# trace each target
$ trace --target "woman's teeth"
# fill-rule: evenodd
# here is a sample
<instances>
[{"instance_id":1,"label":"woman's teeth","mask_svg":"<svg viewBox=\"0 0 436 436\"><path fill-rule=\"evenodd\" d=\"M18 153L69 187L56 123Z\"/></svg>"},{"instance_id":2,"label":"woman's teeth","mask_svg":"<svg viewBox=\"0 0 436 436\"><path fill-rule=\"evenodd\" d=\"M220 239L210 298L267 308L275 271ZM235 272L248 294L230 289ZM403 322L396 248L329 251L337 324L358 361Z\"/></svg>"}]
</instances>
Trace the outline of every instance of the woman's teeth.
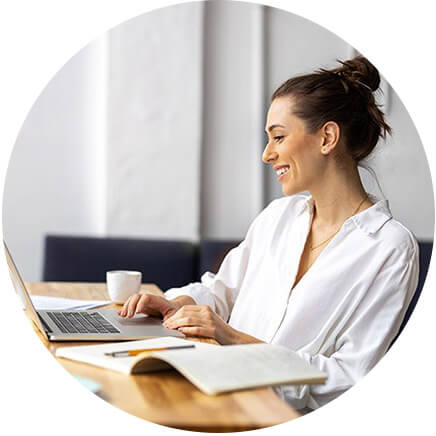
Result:
<instances>
[{"instance_id":1,"label":"woman's teeth","mask_svg":"<svg viewBox=\"0 0 436 436\"><path fill-rule=\"evenodd\" d=\"M279 177L284 174L288 172L289 171L289 167L285 167L278 169L276 172L277 176L279 176Z\"/></svg>"}]
</instances>

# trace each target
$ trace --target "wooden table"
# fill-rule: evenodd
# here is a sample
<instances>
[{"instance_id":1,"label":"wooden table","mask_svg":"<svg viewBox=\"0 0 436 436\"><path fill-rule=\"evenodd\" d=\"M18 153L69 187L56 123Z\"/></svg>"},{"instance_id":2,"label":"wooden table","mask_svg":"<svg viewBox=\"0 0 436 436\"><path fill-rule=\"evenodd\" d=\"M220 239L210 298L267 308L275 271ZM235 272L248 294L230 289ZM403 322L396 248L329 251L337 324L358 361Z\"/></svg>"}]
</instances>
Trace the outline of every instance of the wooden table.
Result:
<instances>
[{"instance_id":1,"label":"wooden table","mask_svg":"<svg viewBox=\"0 0 436 436\"><path fill-rule=\"evenodd\" d=\"M56 359L71 374L90 378L101 384L102 388L98 395L113 405L129 413L152 422L171 427L188 430L210 432L228 432L258 429L282 423L296 418L300 415L276 395L272 389L266 388L248 390L212 396L205 395L175 370L130 376L84 364L62 359ZM108 300L106 285L102 283L81 283L48 282L44 283L26 283L30 294L83 299ZM37 331L40 338L53 354L58 347L72 346L72 343L50 343ZM161 291L154 285L144 284L140 291L162 295ZM196 338L188 338L192 340L213 341ZM111 304L110 308L120 307Z\"/></svg>"}]
</instances>

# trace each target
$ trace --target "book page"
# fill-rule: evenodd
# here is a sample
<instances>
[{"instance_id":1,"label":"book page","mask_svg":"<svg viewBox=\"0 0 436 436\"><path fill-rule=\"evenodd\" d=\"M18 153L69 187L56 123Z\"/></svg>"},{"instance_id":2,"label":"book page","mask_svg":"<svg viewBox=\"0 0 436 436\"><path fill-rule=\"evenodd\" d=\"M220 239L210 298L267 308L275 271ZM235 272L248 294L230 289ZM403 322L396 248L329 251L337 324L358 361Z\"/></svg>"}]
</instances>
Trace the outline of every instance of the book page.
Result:
<instances>
[{"instance_id":1,"label":"book page","mask_svg":"<svg viewBox=\"0 0 436 436\"><path fill-rule=\"evenodd\" d=\"M326 374L309 365L294 352L286 347L268 344L258 344L219 346L206 343L194 342L172 337L164 337L129 342L98 345L67 347L57 349L56 356L84 362L105 368L112 369L127 374L154 371L169 368L168 364L177 370L201 390L208 394L216 394L222 392L265 386L271 386L285 384L298 384L323 383L326 379ZM126 350L180 345L195 344L195 348L154 352L141 354L137 356L113 358L104 353Z\"/></svg>"},{"instance_id":2,"label":"book page","mask_svg":"<svg viewBox=\"0 0 436 436\"><path fill-rule=\"evenodd\" d=\"M106 356L105 353L128 350L173 346L188 345L195 344L193 351L200 347L216 347L215 345L195 342L173 337L161 337L150 339L122 342L94 345L64 347L56 349L56 357L60 357L83 362L118 371L129 375L133 365L137 359L145 355L123 357L115 358L110 356ZM166 368L166 364L158 364L150 362L149 366L145 364L140 368L144 371L152 371ZM191 352L191 349L186 350Z\"/></svg>"},{"instance_id":3,"label":"book page","mask_svg":"<svg viewBox=\"0 0 436 436\"><path fill-rule=\"evenodd\" d=\"M284 384L296 384L323 383L326 379L326 374L320 371L307 363L291 350L282 346L267 344L252 344L214 347L206 349L199 349L194 352L190 350L179 350L172 352L156 352L152 354L169 363L204 392L209 394L261 386L268 386Z\"/></svg>"}]
</instances>

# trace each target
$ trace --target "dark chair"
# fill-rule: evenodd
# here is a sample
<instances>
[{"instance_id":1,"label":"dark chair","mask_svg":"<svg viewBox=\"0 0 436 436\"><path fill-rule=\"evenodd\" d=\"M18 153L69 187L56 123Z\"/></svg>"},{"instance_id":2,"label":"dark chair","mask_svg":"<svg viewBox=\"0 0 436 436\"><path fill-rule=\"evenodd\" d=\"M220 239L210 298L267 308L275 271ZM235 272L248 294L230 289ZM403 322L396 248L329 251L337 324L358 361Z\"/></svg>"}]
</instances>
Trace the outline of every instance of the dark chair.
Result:
<instances>
[{"instance_id":1,"label":"dark chair","mask_svg":"<svg viewBox=\"0 0 436 436\"><path fill-rule=\"evenodd\" d=\"M220 266L226 255L230 250L238 245L241 241L223 240L211 240L205 239L200 242L199 255L199 262L198 275L197 280L200 280L202 274L208 271L215 273L217 272Z\"/></svg>"},{"instance_id":2,"label":"dark chair","mask_svg":"<svg viewBox=\"0 0 436 436\"><path fill-rule=\"evenodd\" d=\"M195 280L197 276L197 250L194 244L181 241L153 240L147 240L123 238L108 238L57 236L48 235L45 240L45 260L43 274L43 281L100 282L106 282L105 272L109 270L136 270L142 272L142 282L150 282L155 283L163 290L184 285Z\"/></svg>"},{"instance_id":3,"label":"dark chair","mask_svg":"<svg viewBox=\"0 0 436 436\"><path fill-rule=\"evenodd\" d=\"M102 282L106 281L105 272L109 270L122 269L137 270L142 272L143 276L142 281L156 283L162 290L183 286L191 282L200 280L201 275L206 271L217 272L226 254L241 242L232 240L201 240L198 246L189 242L162 240L150 240L126 238L106 238L63 236L56 236L48 235L45 241L45 259L43 275L43 281L61 281ZM408 321L415 307L421 293L430 263L433 242L420 242L420 268L418 285L404 318L397 336L401 333Z\"/></svg>"}]
</instances>

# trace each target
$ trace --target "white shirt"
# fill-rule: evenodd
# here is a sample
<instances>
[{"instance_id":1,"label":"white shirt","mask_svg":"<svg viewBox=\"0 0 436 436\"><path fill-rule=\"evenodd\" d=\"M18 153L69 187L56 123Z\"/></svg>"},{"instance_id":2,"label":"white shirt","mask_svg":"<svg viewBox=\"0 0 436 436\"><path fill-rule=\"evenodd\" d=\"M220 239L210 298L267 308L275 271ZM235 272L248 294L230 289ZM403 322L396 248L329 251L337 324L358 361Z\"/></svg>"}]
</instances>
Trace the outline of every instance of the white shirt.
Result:
<instances>
[{"instance_id":1,"label":"white shirt","mask_svg":"<svg viewBox=\"0 0 436 436\"><path fill-rule=\"evenodd\" d=\"M417 286L419 265L417 242L409 230L392 218L387 202L370 195L373 206L347 219L340 230L325 247L311 267L292 290L313 216L313 199L302 194L275 200L256 217L242 243L227 254L217 274L205 273L199 283L193 283L181 288L168 290L165 295L169 300L181 295L189 295L199 304L208 305L234 328L269 343L285 345L295 351L305 360L328 374L328 381L322 385L282 386L275 391L297 409L308 407L314 409L330 401L352 386L373 367L385 353L398 331L406 310Z\"/></svg>"}]
</instances>

